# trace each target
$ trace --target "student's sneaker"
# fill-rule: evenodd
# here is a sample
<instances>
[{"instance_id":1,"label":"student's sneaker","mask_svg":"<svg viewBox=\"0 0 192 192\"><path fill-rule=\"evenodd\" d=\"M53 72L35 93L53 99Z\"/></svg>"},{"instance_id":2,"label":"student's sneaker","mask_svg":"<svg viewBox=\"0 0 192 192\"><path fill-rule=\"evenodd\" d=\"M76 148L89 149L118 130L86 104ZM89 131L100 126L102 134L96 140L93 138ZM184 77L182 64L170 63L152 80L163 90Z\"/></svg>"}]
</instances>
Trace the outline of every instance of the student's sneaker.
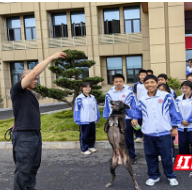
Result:
<instances>
[{"instance_id":1,"label":"student's sneaker","mask_svg":"<svg viewBox=\"0 0 192 192\"><path fill-rule=\"evenodd\" d=\"M170 180L170 185L173 186L177 186L179 184L178 181L174 178L169 179L168 177L169 182Z\"/></svg>"},{"instance_id":2,"label":"student's sneaker","mask_svg":"<svg viewBox=\"0 0 192 192\"><path fill-rule=\"evenodd\" d=\"M143 139L141 138L136 138L135 142L138 143L142 143L143 141Z\"/></svg>"},{"instance_id":3,"label":"student's sneaker","mask_svg":"<svg viewBox=\"0 0 192 192\"><path fill-rule=\"evenodd\" d=\"M88 150L84 152L80 152L85 155L90 155L92 153Z\"/></svg>"},{"instance_id":4,"label":"student's sneaker","mask_svg":"<svg viewBox=\"0 0 192 192\"><path fill-rule=\"evenodd\" d=\"M161 161L161 156L158 156L158 161Z\"/></svg>"},{"instance_id":5,"label":"student's sneaker","mask_svg":"<svg viewBox=\"0 0 192 192\"><path fill-rule=\"evenodd\" d=\"M153 186L156 182L160 181L160 178L154 179L156 180L152 179L149 178L146 182L146 185L151 186Z\"/></svg>"},{"instance_id":6,"label":"student's sneaker","mask_svg":"<svg viewBox=\"0 0 192 192\"><path fill-rule=\"evenodd\" d=\"M89 151L93 152L91 153L98 151L94 148L89 148Z\"/></svg>"}]
</instances>

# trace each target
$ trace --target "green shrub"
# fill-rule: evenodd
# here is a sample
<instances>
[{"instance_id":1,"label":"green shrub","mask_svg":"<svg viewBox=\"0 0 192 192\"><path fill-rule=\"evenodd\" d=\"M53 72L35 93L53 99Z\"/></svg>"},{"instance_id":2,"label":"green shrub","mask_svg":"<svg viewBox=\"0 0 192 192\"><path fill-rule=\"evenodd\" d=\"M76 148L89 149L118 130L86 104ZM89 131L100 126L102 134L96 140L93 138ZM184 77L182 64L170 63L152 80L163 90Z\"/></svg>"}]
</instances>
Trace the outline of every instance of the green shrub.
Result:
<instances>
[{"instance_id":1,"label":"green shrub","mask_svg":"<svg viewBox=\"0 0 192 192\"><path fill-rule=\"evenodd\" d=\"M168 82L167 83L169 86L170 87L176 91L179 91L181 89L181 85L180 81L176 78L168 77Z\"/></svg>"},{"instance_id":2,"label":"green shrub","mask_svg":"<svg viewBox=\"0 0 192 192\"><path fill-rule=\"evenodd\" d=\"M4 105L2 96L0 94L0 108L3 108Z\"/></svg>"}]
</instances>

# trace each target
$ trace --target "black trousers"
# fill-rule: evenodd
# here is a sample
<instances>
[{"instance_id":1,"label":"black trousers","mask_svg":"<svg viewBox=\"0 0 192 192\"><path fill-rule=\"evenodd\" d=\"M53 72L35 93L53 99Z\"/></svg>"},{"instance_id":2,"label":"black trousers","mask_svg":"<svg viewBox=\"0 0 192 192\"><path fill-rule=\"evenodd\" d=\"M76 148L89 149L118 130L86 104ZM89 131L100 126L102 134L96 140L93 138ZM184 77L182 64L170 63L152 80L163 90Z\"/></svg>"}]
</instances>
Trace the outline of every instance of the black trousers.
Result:
<instances>
[{"instance_id":1,"label":"black trousers","mask_svg":"<svg viewBox=\"0 0 192 192\"><path fill-rule=\"evenodd\" d=\"M31 190L35 189L36 182L36 178L37 170L39 169L41 161L42 145L41 134L40 130L35 130L33 131L17 131L13 132L12 136L13 152L13 158L15 163L14 182L14 190Z\"/></svg>"}]
</instances>

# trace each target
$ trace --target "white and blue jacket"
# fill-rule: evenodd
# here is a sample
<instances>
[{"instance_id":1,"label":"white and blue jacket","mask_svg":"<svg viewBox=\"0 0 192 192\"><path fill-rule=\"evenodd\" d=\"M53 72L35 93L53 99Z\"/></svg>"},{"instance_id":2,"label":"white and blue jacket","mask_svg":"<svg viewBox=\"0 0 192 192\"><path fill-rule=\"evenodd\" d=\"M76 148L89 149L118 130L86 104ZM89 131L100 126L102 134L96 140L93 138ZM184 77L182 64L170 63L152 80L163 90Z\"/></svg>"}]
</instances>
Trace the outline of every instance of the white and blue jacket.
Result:
<instances>
[{"instance_id":1,"label":"white and blue jacket","mask_svg":"<svg viewBox=\"0 0 192 192\"><path fill-rule=\"evenodd\" d=\"M137 100L139 100L143 95L147 94L148 91L147 90L142 82L139 81L133 85L132 88L133 92L137 94Z\"/></svg>"},{"instance_id":2,"label":"white and blue jacket","mask_svg":"<svg viewBox=\"0 0 192 192\"><path fill-rule=\"evenodd\" d=\"M186 66L186 75L190 74L191 72L192 74L192 68L188 66L187 68Z\"/></svg>"},{"instance_id":3,"label":"white and blue jacket","mask_svg":"<svg viewBox=\"0 0 192 192\"><path fill-rule=\"evenodd\" d=\"M149 97L147 93L146 95L142 96L138 103L137 110L133 110L127 109L127 114L131 117L135 119L143 119L141 129L144 134L151 136L156 136L171 135L170 131L172 128L172 126L177 126L181 123L182 119L181 115L173 98L169 93L163 91L157 90L153 97Z\"/></svg>"},{"instance_id":4,"label":"white and blue jacket","mask_svg":"<svg viewBox=\"0 0 192 192\"><path fill-rule=\"evenodd\" d=\"M74 108L74 122L77 124L81 125L85 124L89 124L91 122L95 122L95 123L99 121L100 117L100 115L96 99L93 95L90 94L90 97L85 96L82 92L76 99L75 101Z\"/></svg>"},{"instance_id":5,"label":"white and blue jacket","mask_svg":"<svg viewBox=\"0 0 192 192\"><path fill-rule=\"evenodd\" d=\"M175 100L177 97L177 96L174 90L170 87L169 86L170 90L170 93L173 97Z\"/></svg>"},{"instance_id":6,"label":"white and blue jacket","mask_svg":"<svg viewBox=\"0 0 192 192\"><path fill-rule=\"evenodd\" d=\"M114 89L110 89L107 93L105 99L105 104L103 112L103 117L107 119L108 119L108 118L112 112L112 110L110 102L111 100L115 101L122 100L125 104L129 105L132 109L136 109L136 105L137 103L136 98L134 94L131 90L132 89L128 89L127 86L124 85L124 89L120 90L121 91L116 91L114 87ZM131 119L130 117L126 116L126 119Z\"/></svg>"},{"instance_id":7,"label":"white and blue jacket","mask_svg":"<svg viewBox=\"0 0 192 192\"><path fill-rule=\"evenodd\" d=\"M184 132L184 128L186 128L189 130L187 131L192 131L192 95L188 98L186 100L185 95L181 95L180 97L179 95L175 101L177 105L182 116L183 120L185 120L190 123L188 126L184 126L181 122L181 124L179 124L178 131L180 131Z\"/></svg>"}]
</instances>

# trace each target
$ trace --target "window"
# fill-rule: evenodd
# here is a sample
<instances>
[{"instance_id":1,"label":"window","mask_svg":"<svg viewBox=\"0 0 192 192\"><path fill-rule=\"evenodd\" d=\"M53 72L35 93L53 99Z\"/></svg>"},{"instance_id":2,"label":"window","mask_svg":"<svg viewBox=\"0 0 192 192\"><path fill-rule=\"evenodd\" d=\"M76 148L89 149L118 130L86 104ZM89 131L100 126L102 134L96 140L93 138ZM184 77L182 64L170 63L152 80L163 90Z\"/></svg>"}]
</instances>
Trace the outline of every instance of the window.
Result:
<instances>
[{"instance_id":1,"label":"window","mask_svg":"<svg viewBox=\"0 0 192 192\"><path fill-rule=\"evenodd\" d=\"M20 21L20 17L8 17L7 20L7 27L8 41L21 41L21 30Z\"/></svg>"},{"instance_id":2,"label":"window","mask_svg":"<svg viewBox=\"0 0 192 192\"><path fill-rule=\"evenodd\" d=\"M80 11L78 12L71 12L71 24L72 36L85 36L86 34L85 20L85 16L84 11Z\"/></svg>"},{"instance_id":3,"label":"window","mask_svg":"<svg viewBox=\"0 0 192 192\"><path fill-rule=\"evenodd\" d=\"M192 11L185 11L185 35L188 36L192 36Z\"/></svg>"},{"instance_id":4,"label":"window","mask_svg":"<svg viewBox=\"0 0 192 192\"><path fill-rule=\"evenodd\" d=\"M139 76L139 70L142 69L142 57L140 56L127 56L126 59L127 75L127 83L133 83L139 81L138 74Z\"/></svg>"},{"instance_id":5,"label":"window","mask_svg":"<svg viewBox=\"0 0 192 192\"><path fill-rule=\"evenodd\" d=\"M67 26L67 18L66 13L59 13L55 14L52 14L53 31L53 36L54 38L61 37L68 37Z\"/></svg>"},{"instance_id":6,"label":"window","mask_svg":"<svg viewBox=\"0 0 192 192\"><path fill-rule=\"evenodd\" d=\"M139 6L136 6L132 7L125 7L124 10L124 19L125 33L140 33L141 29L140 26L140 8Z\"/></svg>"},{"instance_id":7,"label":"window","mask_svg":"<svg viewBox=\"0 0 192 192\"><path fill-rule=\"evenodd\" d=\"M31 70L38 64L38 61L28 61L27 63L28 69L32 69ZM40 84L40 75L39 77L38 84Z\"/></svg>"},{"instance_id":8,"label":"window","mask_svg":"<svg viewBox=\"0 0 192 192\"><path fill-rule=\"evenodd\" d=\"M22 72L24 69L24 63L22 62L11 62L10 64L10 68L11 76L12 86L20 80L20 76Z\"/></svg>"},{"instance_id":9,"label":"window","mask_svg":"<svg viewBox=\"0 0 192 192\"><path fill-rule=\"evenodd\" d=\"M25 39L27 40L31 40L36 39L36 28L34 15L29 15L31 16L24 16L24 20L25 32Z\"/></svg>"},{"instance_id":10,"label":"window","mask_svg":"<svg viewBox=\"0 0 192 192\"><path fill-rule=\"evenodd\" d=\"M114 8L110 9L104 9L104 33L107 34L120 33L120 23L119 12L119 8Z\"/></svg>"},{"instance_id":11,"label":"window","mask_svg":"<svg viewBox=\"0 0 192 192\"><path fill-rule=\"evenodd\" d=\"M107 72L108 80L108 84L112 84L113 78L114 75L118 73L118 74L122 74L122 57L107 57Z\"/></svg>"}]
</instances>

